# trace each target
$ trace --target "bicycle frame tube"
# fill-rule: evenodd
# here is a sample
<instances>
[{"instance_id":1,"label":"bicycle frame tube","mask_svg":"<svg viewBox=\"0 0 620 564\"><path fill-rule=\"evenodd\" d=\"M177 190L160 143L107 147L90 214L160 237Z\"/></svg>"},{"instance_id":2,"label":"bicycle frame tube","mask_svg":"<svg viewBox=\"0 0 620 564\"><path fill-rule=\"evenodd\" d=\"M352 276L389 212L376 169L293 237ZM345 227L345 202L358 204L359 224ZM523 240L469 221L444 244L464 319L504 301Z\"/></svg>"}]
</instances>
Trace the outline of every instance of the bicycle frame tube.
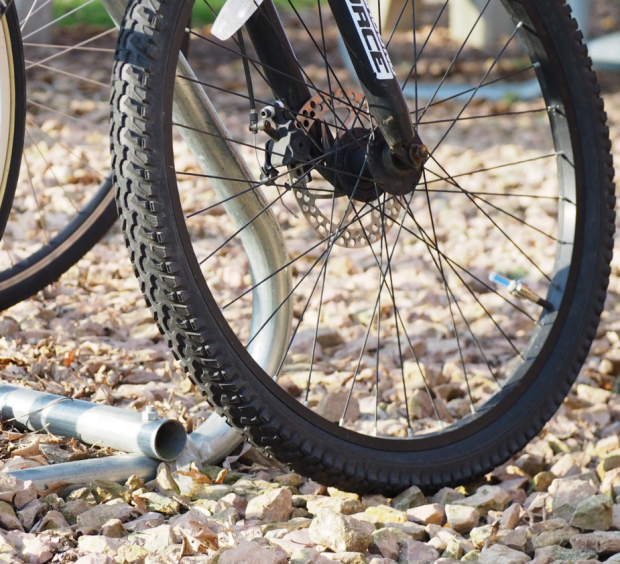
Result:
<instances>
[{"instance_id":1,"label":"bicycle frame tube","mask_svg":"<svg viewBox=\"0 0 620 564\"><path fill-rule=\"evenodd\" d=\"M370 110L388 145L395 153L407 160L407 150L416 138L406 101L395 75L386 49L366 0L328 0L331 9L367 99ZM311 96L309 89L305 84L298 61L286 36L276 9L271 0L265 0L257 11L246 23L247 30L271 87L277 97L286 100L290 109L297 112Z\"/></svg>"}]
</instances>

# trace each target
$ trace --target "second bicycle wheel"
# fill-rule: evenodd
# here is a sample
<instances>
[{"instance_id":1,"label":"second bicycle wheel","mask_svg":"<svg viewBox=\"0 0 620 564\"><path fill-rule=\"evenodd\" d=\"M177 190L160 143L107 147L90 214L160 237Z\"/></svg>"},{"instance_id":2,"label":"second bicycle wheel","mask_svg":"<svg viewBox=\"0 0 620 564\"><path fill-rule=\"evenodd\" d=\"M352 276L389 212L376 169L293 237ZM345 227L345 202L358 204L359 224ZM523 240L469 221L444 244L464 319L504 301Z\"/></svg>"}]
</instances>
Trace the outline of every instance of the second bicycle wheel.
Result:
<instances>
[{"instance_id":1,"label":"second bicycle wheel","mask_svg":"<svg viewBox=\"0 0 620 564\"><path fill-rule=\"evenodd\" d=\"M12 205L19 172L23 139L25 112L24 102L25 92L24 62L19 23L15 7L11 5L1 21L0 30L0 161L4 163L0 180L0 240L2 238Z\"/></svg>"},{"instance_id":2,"label":"second bicycle wheel","mask_svg":"<svg viewBox=\"0 0 620 564\"><path fill-rule=\"evenodd\" d=\"M407 1L393 26L381 30L399 82L408 91L412 123L431 154L419 183L401 192L377 181L364 165L377 129L339 46L338 33L326 3L278 3L283 24L312 96L296 109L273 94L276 70L262 66L252 45L239 36L222 43L203 30L192 30L191 71L178 55L192 1L134 0L127 11L114 74L113 153L125 234L145 296L161 329L186 371L218 410L252 441L302 474L346 490L394 493L412 484L431 489L471 479L491 470L525 445L558 409L586 358L604 304L614 233L613 168L600 91L578 29L564 1L501 0L514 30L487 52L467 46L478 19L463 42L449 39L445 21L446 2L422 8ZM527 79L541 91L529 101L484 99L485 88ZM251 101L262 111L257 134L249 133ZM261 206L248 213L248 193ZM294 139L309 147L304 157ZM289 255L276 256L281 241ZM291 136L273 134L274 125Z\"/></svg>"},{"instance_id":3,"label":"second bicycle wheel","mask_svg":"<svg viewBox=\"0 0 620 564\"><path fill-rule=\"evenodd\" d=\"M21 94L20 105L25 107L25 119L20 128L24 141L18 155L21 159L14 168L16 189L12 206L6 208L6 229L0 245L0 311L26 299L55 281L89 251L109 229L117 218L109 168L110 162L107 137L109 110L110 77L117 31L101 5L90 2L75 1L55 4L56 12L41 20L41 14L52 7L49 2L31 3L15 22L22 31L21 48L25 62L21 78L25 81L26 91Z\"/></svg>"}]
</instances>

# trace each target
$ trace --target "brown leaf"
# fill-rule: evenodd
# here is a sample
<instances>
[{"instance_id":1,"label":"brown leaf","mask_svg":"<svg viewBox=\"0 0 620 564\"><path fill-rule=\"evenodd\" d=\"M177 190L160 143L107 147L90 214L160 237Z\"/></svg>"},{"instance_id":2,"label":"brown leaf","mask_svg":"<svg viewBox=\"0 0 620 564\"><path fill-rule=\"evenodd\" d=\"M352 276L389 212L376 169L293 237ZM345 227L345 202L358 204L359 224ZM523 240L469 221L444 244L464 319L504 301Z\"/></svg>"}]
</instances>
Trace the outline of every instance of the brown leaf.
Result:
<instances>
[{"instance_id":1,"label":"brown leaf","mask_svg":"<svg viewBox=\"0 0 620 564\"><path fill-rule=\"evenodd\" d=\"M70 366L73 362L76 356L76 352L73 348L73 350L67 352L64 357L63 362L66 367L70 367Z\"/></svg>"},{"instance_id":2,"label":"brown leaf","mask_svg":"<svg viewBox=\"0 0 620 564\"><path fill-rule=\"evenodd\" d=\"M222 469L222 470L218 475L215 481L216 484L221 484L223 483L225 478L228 473L228 470L226 469Z\"/></svg>"},{"instance_id":3,"label":"brown leaf","mask_svg":"<svg viewBox=\"0 0 620 564\"><path fill-rule=\"evenodd\" d=\"M11 453L11 457L20 456L27 458L37 456L41 454L40 447L40 441L42 437L39 435L33 435L32 438L28 444L24 446L18 448Z\"/></svg>"},{"instance_id":4,"label":"brown leaf","mask_svg":"<svg viewBox=\"0 0 620 564\"><path fill-rule=\"evenodd\" d=\"M4 368L12 364L18 366L27 367L29 363L25 360L20 358L14 357L4 356L0 356L0 368Z\"/></svg>"},{"instance_id":5,"label":"brown leaf","mask_svg":"<svg viewBox=\"0 0 620 564\"><path fill-rule=\"evenodd\" d=\"M190 477L196 481L201 483L212 484L215 483L206 476L197 470L193 470L185 471L177 470L172 474L178 474ZM216 483L222 483L217 481L216 481ZM219 474L218 477L219 480ZM223 481L223 476L222 479Z\"/></svg>"}]
</instances>

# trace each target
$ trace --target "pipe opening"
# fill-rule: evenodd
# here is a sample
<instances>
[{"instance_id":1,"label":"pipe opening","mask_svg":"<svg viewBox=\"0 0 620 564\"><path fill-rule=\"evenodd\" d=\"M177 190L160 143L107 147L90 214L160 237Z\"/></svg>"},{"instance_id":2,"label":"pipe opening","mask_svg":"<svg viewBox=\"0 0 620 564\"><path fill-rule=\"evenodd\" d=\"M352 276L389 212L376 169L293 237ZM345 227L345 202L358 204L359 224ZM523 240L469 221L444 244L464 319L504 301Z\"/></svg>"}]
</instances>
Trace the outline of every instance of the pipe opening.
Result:
<instances>
[{"instance_id":1,"label":"pipe opening","mask_svg":"<svg viewBox=\"0 0 620 564\"><path fill-rule=\"evenodd\" d=\"M172 461L179 457L185 446L187 439L187 435L182 424L175 420L167 420L159 426L154 438L154 449L159 458L166 461Z\"/></svg>"}]
</instances>

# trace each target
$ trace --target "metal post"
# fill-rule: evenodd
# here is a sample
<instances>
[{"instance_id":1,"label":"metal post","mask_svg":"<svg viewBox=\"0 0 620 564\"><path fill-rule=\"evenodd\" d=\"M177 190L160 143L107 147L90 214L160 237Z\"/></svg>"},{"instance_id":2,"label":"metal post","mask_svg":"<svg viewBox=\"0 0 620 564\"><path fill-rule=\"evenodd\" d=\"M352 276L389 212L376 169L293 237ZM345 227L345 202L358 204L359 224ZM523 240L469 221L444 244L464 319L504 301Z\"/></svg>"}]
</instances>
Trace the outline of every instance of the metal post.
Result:
<instances>
[{"instance_id":1,"label":"metal post","mask_svg":"<svg viewBox=\"0 0 620 564\"><path fill-rule=\"evenodd\" d=\"M29 43L48 44L52 43L52 37L53 25L49 25L53 20L53 1L41 0L14 0L15 2L20 22L26 22L22 30L22 36L24 39L24 43Z\"/></svg>"},{"instance_id":2,"label":"metal post","mask_svg":"<svg viewBox=\"0 0 620 564\"><path fill-rule=\"evenodd\" d=\"M497 0L493 0L487 5L487 0L451 0L449 7L449 18L450 34L453 40L463 42L473 28L473 31L466 44L471 47L483 48L484 46L510 36L514 32L515 26L501 3ZM481 19L476 23L483 10L484 9Z\"/></svg>"},{"instance_id":3,"label":"metal post","mask_svg":"<svg viewBox=\"0 0 620 564\"><path fill-rule=\"evenodd\" d=\"M381 24L382 33L390 35L397 23L397 31L408 31L413 29L413 13L411 8L412 2L415 8L416 19L422 8L422 0L413 0L413 2L409 0L367 0L376 22Z\"/></svg>"}]
</instances>

